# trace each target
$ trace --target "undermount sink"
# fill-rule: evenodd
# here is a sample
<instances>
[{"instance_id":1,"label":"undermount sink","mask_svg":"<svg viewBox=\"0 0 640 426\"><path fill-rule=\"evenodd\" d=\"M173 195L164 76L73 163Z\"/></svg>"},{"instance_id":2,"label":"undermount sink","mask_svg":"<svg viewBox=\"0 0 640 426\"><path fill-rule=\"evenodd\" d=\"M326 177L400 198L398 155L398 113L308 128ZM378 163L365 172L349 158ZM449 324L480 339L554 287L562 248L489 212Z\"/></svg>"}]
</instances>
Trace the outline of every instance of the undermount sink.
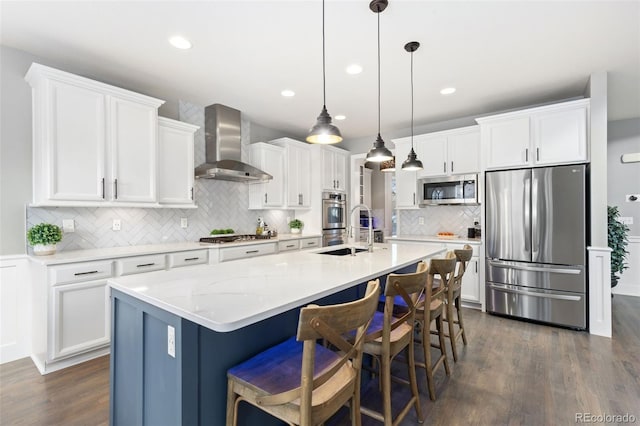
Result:
<instances>
[{"instance_id":1,"label":"undermount sink","mask_svg":"<svg viewBox=\"0 0 640 426\"><path fill-rule=\"evenodd\" d=\"M317 253L320 254L330 255L341 256L350 255L352 250L351 248L343 248L339 249L328 251ZM363 252L368 250L369 249L363 248L355 248L355 253Z\"/></svg>"}]
</instances>

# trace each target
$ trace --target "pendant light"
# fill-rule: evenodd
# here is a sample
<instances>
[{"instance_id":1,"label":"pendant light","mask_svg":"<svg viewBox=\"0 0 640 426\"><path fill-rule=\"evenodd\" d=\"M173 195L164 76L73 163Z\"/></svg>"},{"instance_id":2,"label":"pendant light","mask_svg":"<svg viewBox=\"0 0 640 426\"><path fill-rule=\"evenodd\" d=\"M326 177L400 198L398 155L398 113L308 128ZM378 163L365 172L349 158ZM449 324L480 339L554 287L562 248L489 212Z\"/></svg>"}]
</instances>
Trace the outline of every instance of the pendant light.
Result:
<instances>
[{"instance_id":1,"label":"pendant light","mask_svg":"<svg viewBox=\"0 0 640 426\"><path fill-rule=\"evenodd\" d=\"M332 120L326 109L326 94L325 61L325 1L323 0L322 3L322 39L323 71L323 107L315 125L311 128L309 133L306 138L307 142L321 144L333 144L341 142L343 139L339 129L335 126L331 124Z\"/></svg>"},{"instance_id":2,"label":"pendant light","mask_svg":"<svg viewBox=\"0 0 640 426\"><path fill-rule=\"evenodd\" d=\"M414 94L413 85L413 54L420 46L419 42L415 41L406 44L404 47L406 51L411 53L411 149L406 160L402 163L402 170L409 171L423 170L423 163L418 159L413 147L414 125L414 103L413 92Z\"/></svg>"},{"instance_id":3,"label":"pendant light","mask_svg":"<svg viewBox=\"0 0 640 426\"><path fill-rule=\"evenodd\" d=\"M392 160L384 161L380 163L380 171L383 172L387 173L391 172L395 172L395 155Z\"/></svg>"},{"instance_id":4,"label":"pendant light","mask_svg":"<svg viewBox=\"0 0 640 426\"><path fill-rule=\"evenodd\" d=\"M388 4L388 0L372 0L369 6L374 13L378 14L378 57L378 132L376 140L373 145L373 147L368 153L366 159L367 161L376 162L388 161L393 159L393 155L390 150L385 147L385 143L380 134L380 13L385 10Z\"/></svg>"}]
</instances>

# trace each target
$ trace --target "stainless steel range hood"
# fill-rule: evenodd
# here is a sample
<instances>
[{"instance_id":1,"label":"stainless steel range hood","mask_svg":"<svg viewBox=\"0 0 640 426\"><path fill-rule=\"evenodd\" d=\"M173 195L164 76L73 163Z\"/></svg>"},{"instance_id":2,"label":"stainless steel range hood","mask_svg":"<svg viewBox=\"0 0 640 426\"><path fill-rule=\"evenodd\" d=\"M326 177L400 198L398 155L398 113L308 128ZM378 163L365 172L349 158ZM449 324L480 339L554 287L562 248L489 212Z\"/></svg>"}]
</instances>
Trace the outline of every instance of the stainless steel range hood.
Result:
<instances>
[{"instance_id":1,"label":"stainless steel range hood","mask_svg":"<svg viewBox=\"0 0 640 426\"><path fill-rule=\"evenodd\" d=\"M241 111L219 104L213 104L205 108L205 148L206 162L196 167L195 172L195 178L215 179L231 181L252 182L268 181L274 177L267 173L241 161Z\"/></svg>"}]
</instances>

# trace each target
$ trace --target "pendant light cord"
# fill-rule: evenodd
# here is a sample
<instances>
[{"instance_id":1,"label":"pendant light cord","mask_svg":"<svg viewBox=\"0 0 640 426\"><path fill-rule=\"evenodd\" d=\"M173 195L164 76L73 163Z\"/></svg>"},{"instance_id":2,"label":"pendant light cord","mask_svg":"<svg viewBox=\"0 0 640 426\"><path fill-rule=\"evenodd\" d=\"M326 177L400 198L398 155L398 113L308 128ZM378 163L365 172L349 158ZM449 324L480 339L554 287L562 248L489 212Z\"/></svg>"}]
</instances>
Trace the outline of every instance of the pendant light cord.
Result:
<instances>
[{"instance_id":1,"label":"pendant light cord","mask_svg":"<svg viewBox=\"0 0 640 426\"><path fill-rule=\"evenodd\" d=\"M378 135L380 135L380 117L381 103L380 98L381 100L380 92L381 94L380 75L380 16L381 10L379 4L377 7L378 11L377 16L378 44L378 101Z\"/></svg>"},{"instance_id":2,"label":"pendant light cord","mask_svg":"<svg viewBox=\"0 0 640 426\"><path fill-rule=\"evenodd\" d=\"M411 55L411 147L413 151L414 124L414 95L413 74L413 54L414 52L412 50Z\"/></svg>"},{"instance_id":3,"label":"pendant light cord","mask_svg":"<svg viewBox=\"0 0 640 426\"><path fill-rule=\"evenodd\" d=\"M322 39L323 73L323 107L327 108L326 107L326 81L325 72L326 74L325 67L325 0L323 0L322 5Z\"/></svg>"}]
</instances>

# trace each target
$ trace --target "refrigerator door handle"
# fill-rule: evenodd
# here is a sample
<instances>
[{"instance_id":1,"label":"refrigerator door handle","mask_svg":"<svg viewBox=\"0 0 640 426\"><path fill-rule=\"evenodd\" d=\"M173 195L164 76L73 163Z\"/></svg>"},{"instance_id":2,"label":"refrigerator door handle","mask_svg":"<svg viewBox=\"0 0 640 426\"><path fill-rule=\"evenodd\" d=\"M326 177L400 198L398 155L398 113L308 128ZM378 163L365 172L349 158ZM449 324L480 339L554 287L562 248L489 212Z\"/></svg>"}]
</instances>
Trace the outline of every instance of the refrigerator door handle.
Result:
<instances>
[{"instance_id":1,"label":"refrigerator door handle","mask_svg":"<svg viewBox=\"0 0 640 426\"><path fill-rule=\"evenodd\" d=\"M539 214L540 207L538 198L539 194L539 190L538 186L539 182L534 173L532 173L531 182L531 244L532 260L535 261L538 259L538 254L540 247L539 241L540 237L540 233L544 230L541 226Z\"/></svg>"},{"instance_id":2,"label":"refrigerator door handle","mask_svg":"<svg viewBox=\"0 0 640 426\"><path fill-rule=\"evenodd\" d=\"M582 271L579 269L557 268L547 268L531 266L517 265L500 263L495 261L489 260L489 265L500 268L521 270L533 272L548 272L564 274L568 274L579 275Z\"/></svg>"},{"instance_id":3,"label":"refrigerator door handle","mask_svg":"<svg viewBox=\"0 0 640 426\"><path fill-rule=\"evenodd\" d=\"M564 295L556 294L542 293L534 292L523 290L517 290L500 286L489 284L489 287L495 290L511 293L543 298L576 301L580 301L582 297L578 296Z\"/></svg>"},{"instance_id":4,"label":"refrigerator door handle","mask_svg":"<svg viewBox=\"0 0 640 426\"><path fill-rule=\"evenodd\" d=\"M531 198L531 176L529 173L529 177L525 178L525 182L523 194L523 204L524 218L523 216L524 224L524 252L528 254L530 260L532 244L531 237L532 239L531 216L532 207Z\"/></svg>"}]
</instances>

